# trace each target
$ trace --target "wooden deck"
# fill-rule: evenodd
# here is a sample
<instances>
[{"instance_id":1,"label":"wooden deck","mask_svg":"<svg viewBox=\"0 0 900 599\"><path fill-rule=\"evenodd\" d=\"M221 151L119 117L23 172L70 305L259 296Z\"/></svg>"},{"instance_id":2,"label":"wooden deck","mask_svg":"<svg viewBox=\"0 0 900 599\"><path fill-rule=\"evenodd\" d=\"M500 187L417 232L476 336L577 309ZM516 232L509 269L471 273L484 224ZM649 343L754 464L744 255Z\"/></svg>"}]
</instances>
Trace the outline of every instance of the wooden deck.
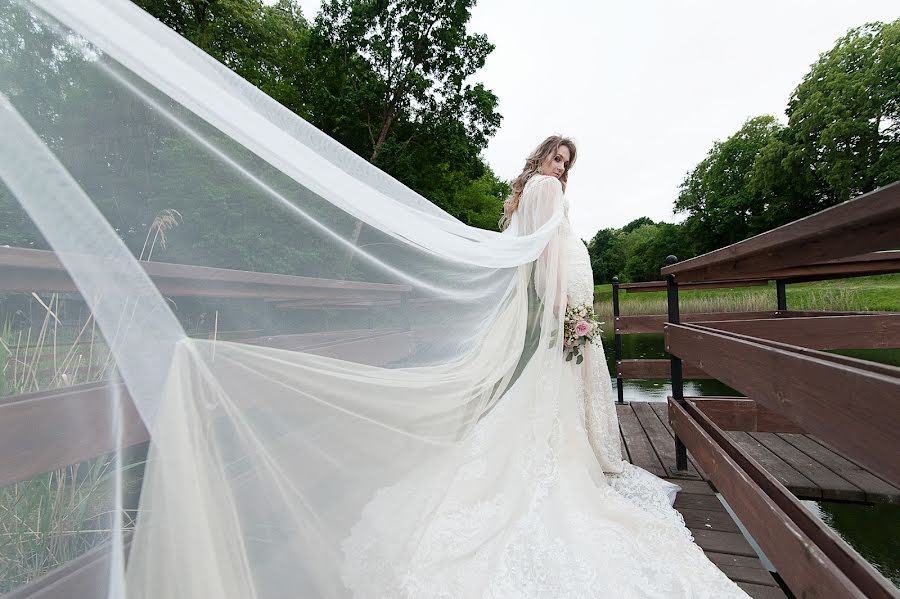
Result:
<instances>
[{"instance_id":1,"label":"wooden deck","mask_svg":"<svg viewBox=\"0 0 900 599\"><path fill-rule=\"evenodd\" d=\"M666 403L633 402L625 405L617 405L623 452L631 462L682 487L674 505L683 516L697 543L714 563L754 599L784 599L788 597L762 562L710 485L702 476L689 453L689 478L672 478L668 468L675 463L674 436L668 422ZM846 501L898 501L900 491L810 436L798 434L754 433L733 432L733 438L787 487L802 497L817 499L838 499Z\"/></svg>"},{"instance_id":2,"label":"wooden deck","mask_svg":"<svg viewBox=\"0 0 900 599\"><path fill-rule=\"evenodd\" d=\"M752 457L769 471L776 479L797 496L804 499L876 503L900 503L900 490L867 470L857 463L836 452L826 444L810 435L790 433L729 432L730 436ZM666 403L634 402L630 404L617 406L623 445L631 462L661 477L670 476L669 468L675 465L674 437L668 422ZM689 454L689 475L701 478L693 461Z\"/></svg>"}]
</instances>

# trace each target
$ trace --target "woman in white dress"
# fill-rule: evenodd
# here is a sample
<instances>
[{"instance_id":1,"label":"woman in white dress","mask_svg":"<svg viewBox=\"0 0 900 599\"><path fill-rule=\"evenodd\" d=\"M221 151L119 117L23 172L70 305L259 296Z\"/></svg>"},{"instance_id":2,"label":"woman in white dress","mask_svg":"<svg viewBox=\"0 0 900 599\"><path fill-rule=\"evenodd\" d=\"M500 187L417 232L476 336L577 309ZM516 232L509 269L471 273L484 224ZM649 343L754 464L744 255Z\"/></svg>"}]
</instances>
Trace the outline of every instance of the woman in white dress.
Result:
<instances>
[{"instance_id":1,"label":"woman in white dress","mask_svg":"<svg viewBox=\"0 0 900 599\"><path fill-rule=\"evenodd\" d=\"M539 348L495 407L482 418L458 447L395 485L378 492L345 542L343 580L355 597L464 598L569 598L608 597L703 598L744 597L748 596L705 557L672 504L678 487L622 460L610 380L601 344L585 345L583 362L565 361L559 347ZM593 281L587 249L571 228L564 188L576 154L573 141L553 135L530 155L505 205L504 223L513 233L526 234L538 228L560 205L565 214L554 241L536 263L532 281L539 297L545 295L548 282L557 284L556 300L569 305L593 304Z\"/></svg>"}]
</instances>

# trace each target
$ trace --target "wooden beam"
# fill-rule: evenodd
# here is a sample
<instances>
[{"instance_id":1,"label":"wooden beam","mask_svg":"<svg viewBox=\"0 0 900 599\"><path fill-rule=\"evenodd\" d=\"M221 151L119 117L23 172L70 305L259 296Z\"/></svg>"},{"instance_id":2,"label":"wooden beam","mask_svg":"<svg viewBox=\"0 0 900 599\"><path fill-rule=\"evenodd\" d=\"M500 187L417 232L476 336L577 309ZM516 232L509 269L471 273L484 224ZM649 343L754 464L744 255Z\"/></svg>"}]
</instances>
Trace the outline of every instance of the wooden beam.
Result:
<instances>
[{"instance_id":1,"label":"wooden beam","mask_svg":"<svg viewBox=\"0 0 900 599\"><path fill-rule=\"evenodd\" d=\"M360 300L397 299L412 288L406 285L337 280L170 263L141 261L139 263L162 294L172 296L269 298L287 300L303 300L356 299ZM53 251L0 247L0 291L19 292L42 291L76 292L77 289L57 255ZM131 266L119 261L95 257L76 256L84 269L120 270Z\"/></svg>"},{"instance_id":2,"label":"wooden beam","mask_svg":"<svg viewBox=\"0 0 900 599\"><path fill-rule=\"evenodd\" d=\"M621 316L615 319L615 332L621 334L648 333L661 333L669 315L663 314L652 315ZM686 313L681 315L681 322L768 319L777 317L778 311L760 311L758 312L726 312L704 313Z\"/></svg>"},{"instance_id":3,"label":"wooden beam","mask_svg":"<svg viewBox=\"0 0 900 599\"><path fill-rule=\"evenodd\" d=\"M711 421L724 430L732 431L763 432L806 433L803 429L781 415L760 405L751 399L744 397L723 397L707 396L705 397L686 397L685 399L693 402Z\"/></svg>"},{"instance_id":4,"label":"wooden beam","mask_svg":"<svg viewBox=\"0 0 900 599\"><path fill-rule=\"evenodd\" d=\"M26 480L52 470L93 458L121 447L131 446L149 440L149 435L140 418L123 383L107 381L19 395L0 403L0 475L0 487L22 480ZM123 426L120 446L112 423L117 409Z\"/></svg>"},{"instance_id":5,"label":"wooden beam","mask_svg":"<svg viewBox=\"0 0 900 599\"><path fill-rule=\"evenodd\" d=\"M769 273L772 278L786 280L793 283L885 274L900 272L900 251L895 250L870 253L828 262L777 270Z\"/></svg>"},{"instance_id":6,"label":"wooden beam","mask_svg":"<svg viewBox=\"0 0 900 599\"><path fill-rule=\"evenodd\" d=\"M900 181L809 216L729 246L661 269L663 275L673 274L679 283L760 278L770 278L773 273L783 272L787 269L837 260L883 250L894 250L900 247Z\"/></svg>"},{"instance_id":7,"label":"wooden beam","mask_svg":"<svg viewBox=\"0 0 900 599\"><path fill-rule=\"evenodd\" d=\"M850 349L873 349L900 348L900 314L873 314L864 315L827 316L747 320L709 321L698 323L706 327L819 350Z\"/></svg>"},{"instance_id":8,"label":"wooden beam","mask_svg":"<svg viewBox=\"0 0 900 599\"><path fill-rule=\"evenodd\" d=\"M670 360L666 359L635 359L633 360L617 360L617 377L625 379L671 379ZM689 379L711 379L710 375L692 364L684 362L683 367L683 377Z\"/></svg>"},{"instance_id":9,"label":"wooden beam","mask_svg":"<svg viewBox=\"0 0 900 599\"><path fill-rule=\"evenodd\" d=\"M106 542L51 570L44 575L15 589L8 594L4 595L4 599L100 599L107 596L109 590L110 568L113 547L110 542ZM126 530L123 534L122 551L126 559L130 549L133 534Z\"/></svg>"},{"instance_id":10,"label":"wooden beam","mask_svg":"<svg viewBox=\"0 0 900 599\"><path fill-rule=\"evenodd\" d=\"M759 280L719 281L696 283L687 283L678 287L682 290L706 289L739 287L766 286L769 280L762 279ZM631 283L623 283L619 285L620 290L624 290L629 293L652 292L666 291L666 280L658 281Z\"/></svg>"},{"instance_id":11,"label":"wooden beam","mask_svg":"<svg viewBox=\"0 0 900 599\"><path fill-rule=\"evenodd\" d=\"M897 597L896 589L852 548L801 504L799 500L752 459L690 401L680 405L669 397L669 409L673 427L768 557L796 596L823 597L863 597L884 599Z\"/></svg>"},{"instance_id":12,"label":"wooden beam","mask_svg":"<svg viewBox=\"0 0 900 599\"><path fill-rule=\"evenodd\" d=\"M883 365L714 330L690 324L669 324L666 330L666 348L670 353L697 364L712 376L823 439L848 456L861 462L870 470L896 485L900 482L900 461L893 459L900 442L900 368Z\"/></svg>"}]
</instances>

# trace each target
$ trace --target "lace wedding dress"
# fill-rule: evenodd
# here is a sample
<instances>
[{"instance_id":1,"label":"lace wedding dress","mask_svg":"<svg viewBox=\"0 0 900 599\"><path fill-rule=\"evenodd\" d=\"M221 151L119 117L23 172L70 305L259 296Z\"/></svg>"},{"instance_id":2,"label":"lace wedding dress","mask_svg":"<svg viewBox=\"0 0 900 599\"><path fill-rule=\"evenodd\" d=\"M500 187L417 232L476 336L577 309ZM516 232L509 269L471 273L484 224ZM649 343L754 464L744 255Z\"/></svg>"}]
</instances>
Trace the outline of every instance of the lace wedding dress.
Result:
<instances>
[{"instance_id":1,"label":"lace wedding dress","mask_svg":"<svg viewBox=\"0 0 900 599\"><path fill-rule=\"evenodd\" d=\"M672 506L678 487L622 460L617 419L602 346L589 345L583 363L565 362L558 378L546 376L538 360L532 360L506 394L453 451L393 485L378 491L344 543L343 581L357 598L564 598L609 597L703 598L744 597L748 596L709 561L693 540L681 516ZM535 177L527 184L522 201L562 201L565 215L558 233L569 304L593 302L593 280L587 250L570 226L567 202L557 181L549 177ZM527 393L536 388L546 392Z\"/></svg>"}]
</instances>

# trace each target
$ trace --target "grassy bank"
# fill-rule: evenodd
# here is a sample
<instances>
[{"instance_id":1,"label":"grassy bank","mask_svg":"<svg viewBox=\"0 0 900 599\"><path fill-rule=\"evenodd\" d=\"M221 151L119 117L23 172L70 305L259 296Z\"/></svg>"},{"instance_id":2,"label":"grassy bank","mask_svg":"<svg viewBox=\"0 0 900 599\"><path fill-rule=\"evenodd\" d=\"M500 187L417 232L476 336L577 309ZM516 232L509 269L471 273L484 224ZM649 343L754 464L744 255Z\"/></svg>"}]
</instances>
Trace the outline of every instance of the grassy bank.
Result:
<instances>
[{"instance_id":1,"label":"grassy bank","mask_svg":"<svg viewBox=\"0 0 900 599\"><path fill-rule=\"evenodd\" d=\"M842 280L795 284L787 286L787 308L794 310L829 310L900 311L900 274L893 274ZM679 293L682 312L717 312L774 310L776 306L776 295L774 282L768 286L688 291ZM666 292L620 293L620 307L622 315L661 314L666 312ZM606 318L612 316L612 285L595 285L595 301L598 312Z\"/></svg>"}]
</instances>

